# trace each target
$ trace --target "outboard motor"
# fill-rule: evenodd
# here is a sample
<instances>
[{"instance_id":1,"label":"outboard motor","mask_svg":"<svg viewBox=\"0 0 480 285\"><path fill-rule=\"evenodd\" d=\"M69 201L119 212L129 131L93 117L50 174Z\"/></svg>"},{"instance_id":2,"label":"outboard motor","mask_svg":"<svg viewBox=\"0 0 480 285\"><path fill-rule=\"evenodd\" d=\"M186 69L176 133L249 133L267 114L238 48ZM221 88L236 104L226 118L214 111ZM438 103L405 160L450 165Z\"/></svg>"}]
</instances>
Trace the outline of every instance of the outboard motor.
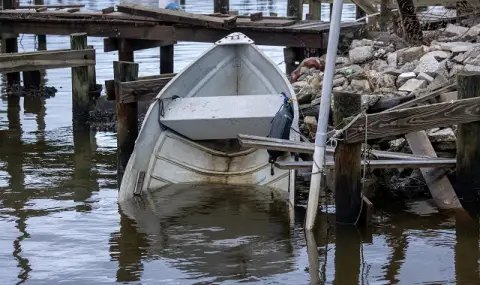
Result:
<instances>
[{"instance_id":1,"label":"outboard motor","mask_svg":"<svg viewBox=\"0 0 480 285\"><path fill-rule=\"evenodd\" d=\"M282 92L281 94L284 96L284 102L275 116L272 121L270 131L268 137L272 138L283 139L289 140L290 130L291 126L294 118L293 107L291 103L291 99ZM278 158L285 152L276 150L267 150L269 154L269 163L271 163L271 175L274 175L274 164Z\"/></svg>"}]
</instances>

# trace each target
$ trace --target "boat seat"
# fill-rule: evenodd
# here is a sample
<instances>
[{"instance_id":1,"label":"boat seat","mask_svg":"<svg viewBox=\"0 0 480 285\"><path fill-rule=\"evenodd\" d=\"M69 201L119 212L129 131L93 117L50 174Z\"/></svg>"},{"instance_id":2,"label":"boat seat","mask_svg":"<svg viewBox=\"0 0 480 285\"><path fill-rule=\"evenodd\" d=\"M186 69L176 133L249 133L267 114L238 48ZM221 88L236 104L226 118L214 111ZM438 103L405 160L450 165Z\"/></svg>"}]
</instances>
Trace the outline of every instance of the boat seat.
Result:
<instances>
[{"instance_id":1,"label":"boat seat","mask_svg":"<svg viewBox=\"0 0 480 285\"><path fill-rule=\"evenodd\" d=\"M164 117L160 118L161 123L176 132L192 140L229 139L237 138L238 133L262 136L267 136L270 130L271 122L274 117L279 110L284 101L284 96L280 94L271 94L267 95L244 95L178 98L171 101L165 108Z\"/></svg>"}]
</instances>

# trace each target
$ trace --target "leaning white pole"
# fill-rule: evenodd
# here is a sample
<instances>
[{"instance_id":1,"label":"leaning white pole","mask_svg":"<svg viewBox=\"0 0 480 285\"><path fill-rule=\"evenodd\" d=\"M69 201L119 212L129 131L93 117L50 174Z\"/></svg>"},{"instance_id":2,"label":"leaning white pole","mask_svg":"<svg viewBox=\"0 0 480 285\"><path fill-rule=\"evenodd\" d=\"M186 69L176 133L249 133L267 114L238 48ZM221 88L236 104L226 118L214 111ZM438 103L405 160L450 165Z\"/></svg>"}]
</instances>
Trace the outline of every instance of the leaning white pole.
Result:
<instances>
[{"instance_id":1,"label":"leaning white pole","mask_svg":"<svg viewBox=\"0 0 480 285\"><path fill-rule=\"evenodd\" d=\"M343 4L343 0L334 0L333 8L330 21L330 30L329 34L325 69L320 107L319 112L318 126L315 139L315 144L313 160L312 175L310 187L306 221L306 229L311 230L314 225L317 213L322 174L324 166L328 121L330 109L333 80L335 69L336 58L340 33L341 20Z\"/></svg>"}]
</instances>

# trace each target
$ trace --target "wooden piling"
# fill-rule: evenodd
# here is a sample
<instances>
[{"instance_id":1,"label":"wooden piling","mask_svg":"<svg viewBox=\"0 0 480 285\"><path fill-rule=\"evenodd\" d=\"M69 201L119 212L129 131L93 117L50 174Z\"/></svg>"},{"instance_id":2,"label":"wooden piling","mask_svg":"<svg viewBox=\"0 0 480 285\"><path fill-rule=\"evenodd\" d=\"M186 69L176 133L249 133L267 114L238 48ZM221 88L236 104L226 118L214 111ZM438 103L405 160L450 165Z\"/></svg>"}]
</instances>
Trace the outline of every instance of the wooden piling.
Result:
<instances>
[{"instance_id":1,"label":"wooden piling","mask_svg":"<svg viewBox=\"0 0 480 285\"><path fill-rule=\"evenodd\" d=\"M160 74L173 73L174 71L174 45L166 45L168 46L164 46L160 47Z\"/></svg>"},{"instance_id":2,"label":"wooden piling","mask_svg":"<svg viewBox=\"0 0 480 285\"><path fill-rule=\"evenodd\" d=\"M335 151L335 179L334 186L335 190L336 220L338 224L353 224L358 220L361 209L362 202L361 169L361 143L347 144L339 141ZM334 92L334 125L336 126L342 123L343 119L358 114L361 110L361 97L359 94L346 92Z\"/></svg>"},{"instance_id":3,"label":"wooden piling","mask_svg":"<svg viewBox=\"0 0 480 285\"><path fill-rule=\"evenodd\" d=\"M89 85L89 89L90 91L94 91L96 88L96 70L95 65L89 65L88 68ZM88 45L87 48L91 49L95 49L93 45Z\"/></svg>"},{"instance_id":4,"label":"wooden piling","mask_svg":"<svg viewBox=\"0 0 480 285\"><path fill-rule=\"evenodd\" d=\"M321 0L310 0L309 5L309 9L310 19L313 20L321 20Z\"/></svg>"},{"instance_id":5,"label":"wooden piling","mask_svg":"<svg viewBox=\"0 0 480 285\"><path fill-rule=\"evenodd\" d=\"M135 81L138 77L138 72L139 68L138 63L118 61L114 61L114 78L117 118L117 170L120 177L122 176L124 172L129 159L133 151L135 142L138 135L138 111L137 102L127 103L120 103L120 82Z\"/></svg>"},{"instance_id":6,"label":"wooden piling","mask_svg":"<svg viewBox=\"0 0 480 285\"><path fill-rule=\"evenodd\" d=\"M38 71L24 71L23 74L23 79L24 87L27 89L35 89L40 87L41 83L41 71L37 70ZM46 35L37 35L37 43L38 45L37 50L46 50ZM42 5L44 4L44 0L35 0L34 3L36 5ZM48 8L44 7L46 11L46 9Z\"/></svg>"},{"instance_id":7,"label":"wooden piling","mask_svg":"<svg viewBox=\"0 0 480 285\"><path fill-rule=\"evenodd\" d=\"M38 45L38 50L46 50L46 35L37 35ZM35 0L35 5L44 5L44 0Z\"/></svg>"},{"instance_id":8,"label":"wooden piling","mask_svg":"<svg viewBox=\"0 0 480 285\"><path fill-rule=\"evenodd\" d=\"M229 0L214 0L214 13L228 14L229 12Z\"/></svg>"},{"instance_id":9,"label":"wooden piling","mask_svg":"<svg viewBox=\"0 0 480 285\"><path fill-rule=\"evenodd\" d=\"M17 53L18 51L18 47L17 38L9 38L4 40L5 48L5 53ZM8 73L6 76L8 85L15 85L20 83L20 73L18 72L11 72L13 73ZM10 9L15 9L15 0L2 0L2 4L3 10Z\"/></svg>"},{"instance_id":10,"label":"wooden piling","mask_svg":"<svg viewBox=\"0 0 480 285\"><path fill-rule=\"evenodd\" d=\"M34 70L36 71L24 71L23 74L23 80L25 89L37 89L40 87L41 83L41 74L39 70Z\"/></svg>"},{"instance_id":11,"label":"wooden piling","mask_svg":"<svg viewBox=\"0 0 480 285\"><path fill-rule=\"evenodd\" d=\"M78 127L85 126L89 119L90 102L89 89L89 85L88 66L81 66L79 67L72 67L72 113L73 125ZM87 33L77 33L70 35L71 50L83 50L87 49Z\"/></svg>"},{"instance_id":12,"label":"wooden piling","mask_svg":"<svg viewBox=\"0 0 480 285\"><path fill-rule=\"evenodd\" d=\"M480 169L480 122L476 121L475 122L458 124L457 137L456 146L457 144L456 191L457 195L464 209L472 216L476 217L479 213L478 207L480 199L480 179L478 176ZM466 99L475 97L479 97L478 90L480 90L480 72L462 72L457 75L457 81L458 95L459 99Z\"/></svg>"},{"instance_id":13,"label":"wooden piling","mask_svg":"<svg viewBox=\"0 0 480 285\"><path fill-rule=\"evenodd\" d=\"M296 62L295 64L296 58L296 53L294 48L292 47L288 47L284 48L284 60L286 67L286 74L289 75L294 71L296 67Z\"/></svg>"},{"instance_id":14,"label":"wooden piling","mask_svg":"<svg viewBox=\"0 0 480 285\"><path fill-rule=\"evenodd\" d=\"M411 43L419 43L423 41L423 34L421 25L415 13L415 7L412 0L399 0L397 1L400 17L402 22L403 28L405 34L404 35L405 39Z\"/></svg>"}]
</instances>

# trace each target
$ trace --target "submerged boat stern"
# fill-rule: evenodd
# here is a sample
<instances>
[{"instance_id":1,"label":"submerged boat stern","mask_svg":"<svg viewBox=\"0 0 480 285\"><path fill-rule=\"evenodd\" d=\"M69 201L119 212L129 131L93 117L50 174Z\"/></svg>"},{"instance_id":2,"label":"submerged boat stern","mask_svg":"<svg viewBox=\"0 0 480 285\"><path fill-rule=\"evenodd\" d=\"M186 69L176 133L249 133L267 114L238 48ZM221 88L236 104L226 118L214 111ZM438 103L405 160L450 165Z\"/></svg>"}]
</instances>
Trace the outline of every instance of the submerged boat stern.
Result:
<instances>
[{"instance_id":1,"label":"submerged boat stern","mask_svg":"<svg viewBox=\"0 0 480 285\"><path fill-rule=\"evenodd\" d=\"M242 33L232 33L218 41L202 55L183 70L163 88L150 107L142 126L132 156L129 161L120 187L119 200L127 199L142 192L161 188L172 184L191 183L201 184L262 185L292 193L295 186L295 171L274 168L269 161L269 153L263 149L247 149L241 148L225 150L211 145L212 141L235 141L239 133L262 136L267 136L273 119L286 97L291 99L293 107L293 119L289 136L290 140L299 140L298 115L298 107L293 89L283 72L264 54L255 46L253 41ZM286 153L276 161L293 161L294 157L290 153Z\"/></svg>"}]
</instances>

